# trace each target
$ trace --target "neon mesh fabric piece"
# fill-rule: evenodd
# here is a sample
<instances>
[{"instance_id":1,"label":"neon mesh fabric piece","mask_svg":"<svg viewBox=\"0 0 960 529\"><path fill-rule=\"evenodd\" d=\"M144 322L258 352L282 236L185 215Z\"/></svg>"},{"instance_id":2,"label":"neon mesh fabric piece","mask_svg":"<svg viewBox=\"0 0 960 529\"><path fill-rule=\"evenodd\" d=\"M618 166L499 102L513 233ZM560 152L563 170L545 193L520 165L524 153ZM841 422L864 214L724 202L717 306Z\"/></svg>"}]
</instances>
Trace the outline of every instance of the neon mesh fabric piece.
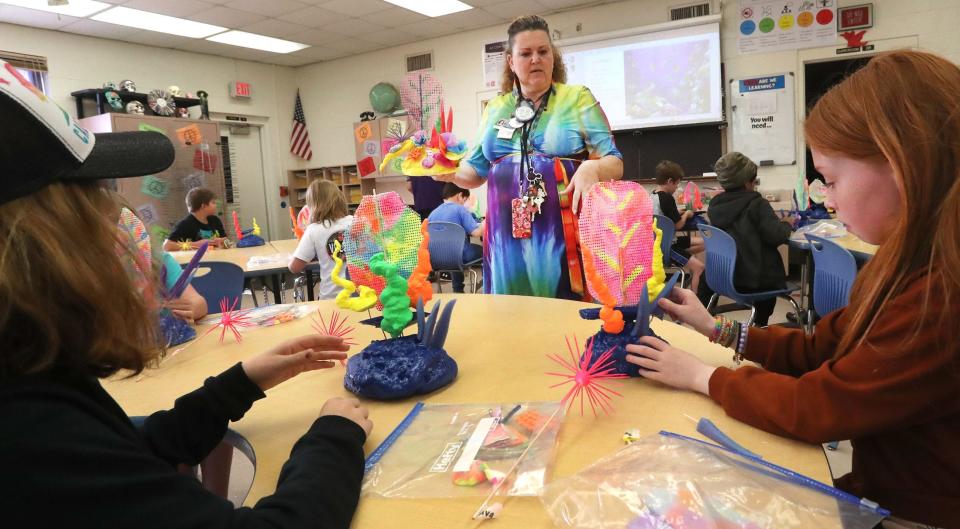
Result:
<instances>
[{"instance_id":1,"label":"neon mesh fabric piece","mask_svg":"<svg viewBox=\"0 0 960 529\"><path fill-rule=\"evenodd\" d=\"M431 74L426 72L419 71L406 74L400 87L401 104L408 114L413 130L419 130L430 129L438 117L444 94L442 82Z\"/></svg>"},{"instance_id":2,"label":"neon mesh fabric piece","mask_svg":"<svg viewBox=\"0 0 960 529\"><path fill-rule=\"evenodd\" d=\"M606 284L619 305L634 305L639 300L643 286L652 274L653 246L655 242L652 226L652 203L649 195L637 182L609 181L595 184L586 195L579 219L580 243L591 252L596 273ZM600 298L592 284L588 284L589 291L595 299Z\"/></svg>"},{"instance_id":3,"label":"neon mesh fabric piece","mask_svg":"<svg viewBox=\"0 0 960 529\"><path fill-rule=\"evenodd\" d=\"M693 182L688 182L685 187L683 194L683 201L688 207L692 207L693 209L698 211L703 210L702 194L701 190L697 184Z\"/></svg>"},{"instance_id":4,"label":"neon mesh fabric piece","mask_svg":"<svg viewBox=\"0 0 960 529\"><path fill-rule=\"evenodd\" d=\"M354 219L344 238L344 251L351 280L357 285L367 286L375 290L379 296L385 286L384 278L373 273L369 267L369 261L376 253L383 252L386 261L397 265L400 275L408 279L417 263L418 250L423 238L421 231L421 219L415 212L404 204L399 194L395 192L373 195L364 195L354 215ZM378 302L378 309L383 306Z\"/></svg>"}]
</instances>

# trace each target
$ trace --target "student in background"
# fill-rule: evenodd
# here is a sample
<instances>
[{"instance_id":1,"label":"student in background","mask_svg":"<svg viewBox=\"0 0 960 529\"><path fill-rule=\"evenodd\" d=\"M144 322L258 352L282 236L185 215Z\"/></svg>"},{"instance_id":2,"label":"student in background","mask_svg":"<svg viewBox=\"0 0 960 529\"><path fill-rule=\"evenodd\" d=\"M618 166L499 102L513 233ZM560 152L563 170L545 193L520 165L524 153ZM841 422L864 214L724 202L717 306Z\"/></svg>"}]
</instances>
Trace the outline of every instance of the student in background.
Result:
<instances>
[{"instance_id":1,"label":"student in background","mask_svg":"<svg viewBox=\"0 0 960 529\"><path fill-rule=\"evenodd\" d=\"M299 274L312 261L316 260L320 267L319 299L334 299L340 290L331 279L331 274L335 264L332 258L334 238L343 242L343 232L348 229L353 220L353 216L348 214L348 208L343 194L334 183L324 180L314 180L307 189L306 202L310 212L309 223L287 266L292 273ZM339 274L345 278L346 271L344 267Z\"/></svg>"},{"instance_id":2,"label":"student in background","mask_svg":"<svg viewBox=\"0 0 960 529\"><path fill-rule=\"evenodd\" d=\"M666 216L674 223L675 230L679 230L694 216L694 211L687 210L680 214L674 196L684 175L682 167L675 162L664 160L658 163L655 169L655 177L657 185L652 195L654 214ZM685 266L691 274L691 281L690 286L693 291L697 291L704 268L703 262L694 255L703 251L703 243L697 237L692 243L690 234L677 235L676 241L672 245L672 250L676 251L688 259Z\"/></svg>"},{"instance_id":3,"label":"student in background","mask_svg":"<svg viewBox=\"0 0 960 529\"><path fill-rule=\"evenodd\" d=\"M185 200L189 214L176 224L164 243L163 249L167 251L180 250L182 242L192 242L191 247L195 249L205 240L209 241L212 246L224 247L225 231L223 223L216 215L217 211L216 196L211 190L197 187L188 191Z\"/></svg>"},{"instance_id":4,"label":"student in background","mask_svg":"<svg viewBox=\"0 0 960 529\"><path fill-rule=\"evenodd\" d=\"M718 181L725 191L712 199L708 207L708 216L712 225L725 231L737 242L737 258L734 271L734 285L740 292L754 292L783 289L787 287L783 261L778 249L780 245L787 243L793 229L791 219L781 220L764 197L754 189L757 183L757 165L740 152L730 152L718 159L715 165ZM768 300L755 302L756 313L754 323L759 326L766 326L776 304L776 297ZM706 305L713 293L705 282L701 282L698 294L700 300Z\"/></svg>"},{"instance_id":5,"label":"student in background","mask_svg":"<svg viewBox=\"0 0 960 529\"><path fill-rule=\"evenodd\" d=\"M745 358L764 366L733 369L705 365L698 359L657 339L642 338L640 344L627 346L630 361L639 365L645 378L710 395L731 416L765 431L814 443L850 438L853 448L852 472L836 480L837 487L890 508L895 518L883 521L884 528L960 527L960 343L956 336L960 323L960 95L960 68L950 60L913 50L880 54L821 98L805 120L805 134L816 168L825 176L827 206L836 209L838 219L863 241L880 245L875 255L860 271L853 286L849 305L822 318L810 337L800 329L734 327L725 343ZM715 340L716 327L728 324L709 315L691 292L678 289L660 304L670 315Z\"/></svg>"},{"instance_id":6,"label":"student in background","mask_svg":"<svg viewBox=\"0 0 960 529\"><path fill-rule=\"evenodd\" d=\"M421 219L426 219L435 208L439 206L443 202L442 193L444 182L437 181L428 177L408 177L407 188L411 193L413 197L413 204L412 209L420 215Z\"/></svg>"},{"instance_id":7,"label":"student in background","mask_svg":"<svg viewBox=\"0 0 960 529\"><path fill-rule=\"evenodd\" d=\"M470 242L469 237L481 237L484 227L484 222L478 222L472 213L464 205L470 196L470 190L461 188L452 182L447 182L443 188L442 195L444 202L431 213L428 218L429 222L448 222L458 224L463 227L467 238L463 250L463 262L467 263L482 258L482 247ZM452 286L455 293L464 293L464 274L459 272L452 272Z\"/></svg>"},{"instance_id":8,"label":"student in background","mask_svg":"<svg viewBox=\"0 0 960 529\"><path fill-rule=\"evenodd\" d=\"M229 421L238 421L264 392L302 372L333 367L348 348L340 338L313 334L295 338L246 359L177 400L170 410L158 411L136 427L98 381L117 373L132 375L157 362L162 352L157 321L158 302L137 288L138 278L126 264L137 259L117 225L120 203L97 179L134 177L162 172L175 160L170 139L156 132L127 132L95 135L82 128L59 107L0 62L0 189L0 413L0 486L5 527L48 527L107 528L154 526L172 529L204 527L285 528L348 528L357 505L363 473L363 444L372 426L363 407L354 399L333 399L318 407L319 417L293 448L274 492L251 507L235 508L229 501L204 490L194 477L176 473L177 464L196 465L221 441Z\"/></svg>"}]
</instances>

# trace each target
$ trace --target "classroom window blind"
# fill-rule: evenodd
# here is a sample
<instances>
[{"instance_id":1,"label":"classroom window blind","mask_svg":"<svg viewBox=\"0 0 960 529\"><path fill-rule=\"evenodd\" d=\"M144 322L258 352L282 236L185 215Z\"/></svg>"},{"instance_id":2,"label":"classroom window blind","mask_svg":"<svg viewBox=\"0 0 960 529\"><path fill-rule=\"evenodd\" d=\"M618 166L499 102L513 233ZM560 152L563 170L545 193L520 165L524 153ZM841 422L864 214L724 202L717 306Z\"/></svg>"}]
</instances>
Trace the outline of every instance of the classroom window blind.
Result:
<instances>
[{"instance_id":1,"label":"classroom window blind","mask_svg":"<svg viewBox=\"0 0 960 529\"><path fill-rule=\"evenodd\" d=\"M24 54L16 52L0 50L0 58L15 67L20 74L45 94L50 95L47 58L40 56Z\"/></svg>"}]
</instances>

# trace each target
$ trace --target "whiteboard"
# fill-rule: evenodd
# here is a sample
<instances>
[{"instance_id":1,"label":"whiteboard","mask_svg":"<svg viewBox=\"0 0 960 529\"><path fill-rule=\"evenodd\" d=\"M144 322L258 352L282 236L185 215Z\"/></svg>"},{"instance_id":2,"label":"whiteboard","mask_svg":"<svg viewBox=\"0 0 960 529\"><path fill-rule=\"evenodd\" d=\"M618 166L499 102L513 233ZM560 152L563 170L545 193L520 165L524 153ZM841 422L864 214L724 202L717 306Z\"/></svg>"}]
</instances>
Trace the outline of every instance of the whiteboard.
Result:
<instances>
[{"instance_id":1,"label":"whiteboard","mask_svg":"<svg viewBox=\"0 0 960 529\"><path fill-rule=\"evenodd\" d=\"M794 104L794 73L786 73L740 79L730 79L732 127L732 150L741 152L759 165L796 165L796 127L797 123Z\"/></svg>"}]
</instances>

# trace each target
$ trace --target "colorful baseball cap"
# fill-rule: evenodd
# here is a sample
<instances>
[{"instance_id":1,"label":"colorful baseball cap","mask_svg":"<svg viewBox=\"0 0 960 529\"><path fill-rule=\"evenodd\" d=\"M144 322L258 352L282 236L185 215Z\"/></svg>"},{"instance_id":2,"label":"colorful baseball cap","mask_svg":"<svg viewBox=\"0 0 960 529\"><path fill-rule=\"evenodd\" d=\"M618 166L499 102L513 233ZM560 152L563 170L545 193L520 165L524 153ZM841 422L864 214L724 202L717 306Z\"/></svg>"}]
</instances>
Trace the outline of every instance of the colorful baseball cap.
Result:
<instances>
[{"instance_id":1,"label":"colorful baseball cap","mask_svg":"<svg viewBox=\"0 0 960 529\"><path fill-rule=\"evenodd\" d=\"M0 204L32 193L54 182L76 182L142 176L163 171L173 163L175 154L172 144L165 135L155 132L126 132L93 134L79 125L76 120L28 81L10 64L0 60Z\"/></svg>"}]
</instances>

